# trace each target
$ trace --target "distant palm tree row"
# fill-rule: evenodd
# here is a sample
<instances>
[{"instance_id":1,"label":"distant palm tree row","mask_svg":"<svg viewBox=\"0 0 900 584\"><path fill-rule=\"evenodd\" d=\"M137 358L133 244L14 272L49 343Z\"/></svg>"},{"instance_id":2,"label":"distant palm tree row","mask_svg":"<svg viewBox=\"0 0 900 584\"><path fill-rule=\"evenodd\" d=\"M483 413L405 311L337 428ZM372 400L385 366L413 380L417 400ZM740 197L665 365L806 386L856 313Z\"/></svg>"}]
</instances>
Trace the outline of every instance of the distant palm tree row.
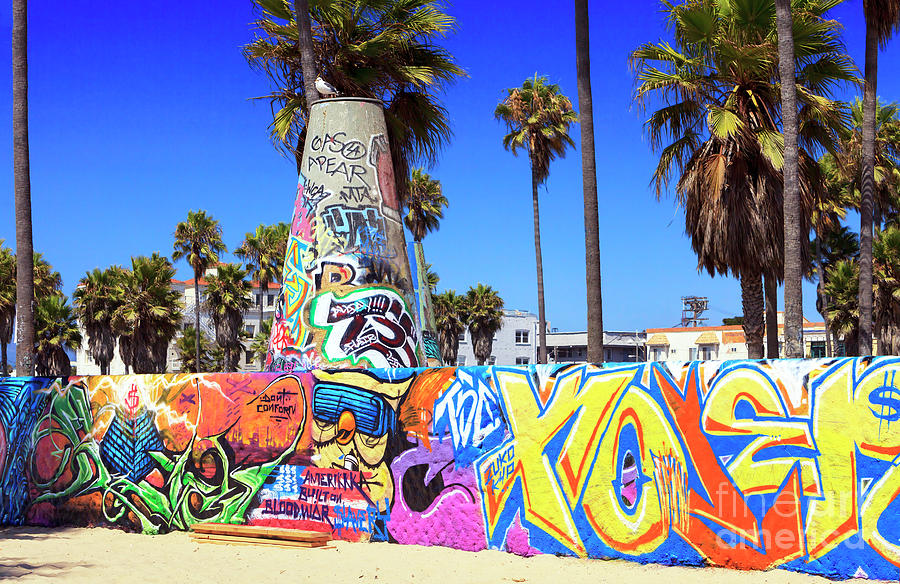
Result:
<instances>
[{"instance_id":1,"label":"distant palm tree row","mask_svg":"<svg viewBox=\"0 0 900 584\"><path fill-rule=\"evenodd\" d=\"M67 375L71 373L68 351L77 350L86 339L88 353L104 374L108 374L117 349L128 373L161 373L166 371L169 344L177 337L176 348L185 371L236 370L243 345L243 313L252 306L251 283L245 279L249 276L261 282L264 290L273 282L280 282L289 225L282 223L258 227L254 233L248 233L234 253L246 261L246 270L237 264L219 264L219 254L226 252L218 222L203 211L190 211L187 220L176 226L173 259L185 258L194 270L194 299L200 299L200 282L209 268L216 266L216 273L206 276L205 300L194 305L194 326L182 328L184 306L179 292L171 287L175 271L172 260L157 253L132 258L130 267L113 266L88 272L81 278L73 295L73 307L60 291L62 284L60 276L39 253L34 253L35 321L35 367L38 375ZM6 345L11 342L16 311L16 256L0 242L0 374L9 374ZM199 319L201 310L210 315L215 334L215 344L199 333ZM264 356L266 347L257 340L252 347ZM260 330L264 328L260 301Z\"/></svg>"},{"instance_id":2,"label":"distant palm tree row","mask_svg":"<svg viewBox=\"0 0 900 584\"><path fill-rule=\"evenodd\" d=\"M493 338L502 325L504 302L495 289L479 283L469 289L464 296L457 295L452 289L437 295L433 298L436 323L439 335L439 344L443 361L447 365L455 365L458 357L459 337L468 329L472 341L474 354L479 366L487 363L492 351Z\"/></svg>"}]
</instances>

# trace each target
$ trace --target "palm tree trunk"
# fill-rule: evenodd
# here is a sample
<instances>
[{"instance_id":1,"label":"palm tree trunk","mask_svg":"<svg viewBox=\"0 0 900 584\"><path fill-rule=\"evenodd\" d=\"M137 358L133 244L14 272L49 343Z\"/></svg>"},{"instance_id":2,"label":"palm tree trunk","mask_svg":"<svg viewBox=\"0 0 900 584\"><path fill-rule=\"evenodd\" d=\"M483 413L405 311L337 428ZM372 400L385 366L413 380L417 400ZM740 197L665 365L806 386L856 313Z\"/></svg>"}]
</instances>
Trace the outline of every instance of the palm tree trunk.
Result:
<instances>
[{"instance_id":1,"label":"palm tree trunk","mask_svg":"<svg viewBox=\"0 0 900 584\"><path fill-rule=\"evenodd\" d=\"M587 307L587 359L589 363L598 363L603 361L603 328L598 209L596 178L596 169L590 72L588 0L575 0L576 67L579 102L579 120L581 127L582 167L584 210Z\"/></svg>"},{"instance_id":2,"label":"palm tree trunk","mask_svg":"<svg viewBox=\"0 0 900 584\"><path fill-rule=\"evenodd\" d=\"M820 230L816 229L816 256L817 274L819 282L816 290L819 295L822 308L822 313L825 329L826 357L832 357L833 353L829 319L827 315L828 311L829 300L827 294L825 294L825 281L821 250Z\"/></svg>"},{"instance_id":3,"label":"palm tree trunk","mask_svg":"<svg viewBox=\"0 0 900 584\"><path fill-rule=\"evenodd\" d=\"M764 358L763 349L763 330L764 326L763 317L764 308L762 284L762 279L759 273L745 273L741 277L742 304L744 316L743 328L748 351L748 359L760 359Z\"/></svg>"},{"instance_id":4,"label":"palm tree trunk","mask_svg":"<svg viewBox=\"0 0 900 584\"><path fill-rule=\"evenodd\" d=\"M195 296L195 308L194 312L195 322L195 373L200 373L200 341L201 337L200 322L200 307L199 284L199 272L195 270L194 288Z\"/></svg>"},{"instance_id":5,"label":"palm tree trunk","mask_svg":"<svg viewBox=\"0 0 900 584\"><path fill-rule=\"evenodd\" d=\"M431 336L432 342L436 342L437 338L430 286L426 280L426 261L425 263L423 244L419 238L414 241L414 260L416 264L417 281L416 286L419 292L419 311L420 329L424 340L426 334ZM434 366L439 367L443 365L440 359L436 359L426 353L426 359L429 360L428 366Z\"/></svg>"},{"instance_id":6,"label":"palm tree trunk","mask_svg":"<svg viewBox=\"0 0 900 584\"><path fill-rule=\"evenodd\" d=\"M790 0L776 0L776 20L778 36L779 70L781 81L783 126L785 144L784 157L784 189L783 193L785 313L784 318L784 340L785 358L802 358L804 350L802 335L802 280L803 276L801 254L802 246L801 235L798 154L798 119L794 61L794 49Z\"/></svg>"},{"instance_id":7,"label":"palm tree trunk","mask_svg":"<svg viewBox=\"0 0 900 584\"><path fill-rule=\"evenodd\" d=\"M534 234L536 261L539 327L538 334L539 338L538 357L538 363L543 364L547 363L546 348L546 323L545 318L544 295L542 260L540 237L540 224L538 194L538 185L539 183L536 166L531 160L532 178L533 212L534 224Z\"/></svg>"},{"instance_id":8,"label":"palm tree trunk","mask_svg":"<svg viewBox=\"0 0 900 584\"><path fill-rule=\"evenodd\" d=\"M315 87L316 71L309 13L308 0L294 0L294 6L298 31L298 47L300 52L305 94L307 103L306 113L314 102L321 97Z\"/></svg>"},{"instance_id":9,"label":"palm tree trunk","mask_svg":"<svg viewBox=\"0 0 900 584\"><path fill-rule=\"evenodd\" d=\"M8 365L7 342L0 342L0 377L5 377L8 373Z\"/></svg>"},{"instance_id":10,"label":"palm tree trunk","mask_svg":"<svg viewBox=\"0 0 900 584\"><path fill-rule=\"evenodd\" d=\"M779 358L779 351L777 313L778 304L777 297L777 279L773 276L765 275L763 279L765 300L765 323L766 345L766 356L770 359L775 359Z\"/></svg>"},{"instance_id":11,"label":"palm tree trunk","mask_svg":"<svg viewBox=\"0 0 900 584\"><path fill-rule=\"evenodd\" d=\"M31 209L28 118L27 28L27 0L13 0L12 50L14 103L13 109L14 157L15 209L17 269L16 291L17 295L16 370L18 376L32 376L34 372L34 317L33 313L34 295L32 222Z\"/></svg>"},{"instance_id":12,"label":"palm tree trunk","mask_svg":"<svg viewBox=\"0 0 900 584\"><path fill-rule=\"evenodd\" d=\"M859 334L858 338L859 356L872 355L873 280L873 254L872 250L873 236L875 120L878 46L877 32L872 18L867 14L866 24L865 76L863 102L860 216L860 271L858 301L859 305Z\"/></svg>"}]
</instances>

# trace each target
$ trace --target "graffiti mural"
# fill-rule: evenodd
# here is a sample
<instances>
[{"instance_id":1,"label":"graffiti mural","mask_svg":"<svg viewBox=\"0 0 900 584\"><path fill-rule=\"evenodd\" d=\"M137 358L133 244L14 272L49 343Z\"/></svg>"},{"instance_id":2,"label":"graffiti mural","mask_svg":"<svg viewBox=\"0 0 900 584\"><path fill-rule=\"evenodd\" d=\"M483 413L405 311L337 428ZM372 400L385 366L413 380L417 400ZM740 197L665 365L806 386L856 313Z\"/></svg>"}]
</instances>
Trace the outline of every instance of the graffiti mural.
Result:
<instances>
[{"instance_id":1,"label":"graffiti mural","mask_svg":"<svg viewBox=\"0 0 900 584\"><path fill-rule=\"evenodd\" d=\"M427 364L415 298L389 147L380 103L357 99L326 101L313 106L304 150L282 280L284 288L276 309L265 367L266 371L307 371L322 367L415 367Z\"/></svg>"},{"instance_id":2,"label":"graffiti mural","mask_svg":"<svg viewBox=\"0 0 900 584\"><path fill-rule=\"evenodd\" d=\"M0 518L4 524L111 525L148 533L187 528L195 522L248 523L328 532L339 539L447 546L468 550L497 549L525 555L548 553L759 570L778 568L837 577L899 578L900 574L900 358L882 357L795 361L748 361L507 367L355 369L249 374L206 374L10 379L0 381Z\"/></svg>"}]
</instances>

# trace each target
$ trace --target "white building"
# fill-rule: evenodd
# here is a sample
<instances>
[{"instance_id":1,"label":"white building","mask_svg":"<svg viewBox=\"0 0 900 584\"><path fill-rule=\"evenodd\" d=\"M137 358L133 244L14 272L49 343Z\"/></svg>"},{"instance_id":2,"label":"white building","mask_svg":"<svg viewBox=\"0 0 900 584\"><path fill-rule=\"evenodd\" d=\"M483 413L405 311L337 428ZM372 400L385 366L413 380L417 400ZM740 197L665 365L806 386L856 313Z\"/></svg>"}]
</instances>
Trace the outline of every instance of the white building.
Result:
<instances>
[{"instance_id":1,"label":"white building","mask_svg":"<svg viewBox=\"0 0 900 584\"><path fill-rule=\"evenodd\" d=\"M725 360L748 359L748 354L742 325L723 325L721 326L654 328L647 329L647 361ZM825 332L824 323L814 322L804 319L803 333L804 341L804 356L809 358L824 357L826 353ZM778 312L779 343L779 355L783 357L783 313ZM836 357L844 354L842 342L834 342L833 351Z\"/></svg>"},{"instance_id":2,"label":"white building","mask_svg":"<svg viewBox=\"0 0 900 584\"><path fill-rule=\"evenodd\" d=\"M538 318L535 314L524 311L504 309L501 329L495 334L492 347L491 357L485 365L524 365L537 363L537 348ZM469 333L467 329L460 337L456 366L478 365Z\"/></svg>"},{"instance_id":3,"label":"white building","mask_svg":"<svg viewBox=\"0 0 900 584\"><path fill-rule=\"evenodd\" d=\"M603 336L604 350L603 361L616 363L623 362L636 362L645 360L645 348L646 334L641 331L604 331ZM554 332L547 334L548 363L581 363L587 360L587 331L571 332Z\"/></svg>"}]
</instances>

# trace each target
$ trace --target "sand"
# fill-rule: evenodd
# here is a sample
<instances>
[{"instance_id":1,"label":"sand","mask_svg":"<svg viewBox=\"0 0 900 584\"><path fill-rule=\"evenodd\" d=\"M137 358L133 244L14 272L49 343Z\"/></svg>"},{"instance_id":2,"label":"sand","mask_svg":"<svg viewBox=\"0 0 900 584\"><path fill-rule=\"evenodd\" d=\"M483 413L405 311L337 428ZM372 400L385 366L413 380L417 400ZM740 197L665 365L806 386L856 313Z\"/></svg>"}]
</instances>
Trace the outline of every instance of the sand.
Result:
<instances>
[{"instance_id":1,"label":"sand","mask_svg":"<svg viewBox=\"0 0 900 584\"><path fill-rule=\"evenodd\" d=\"M107 528L0 528L0 580L11 579L23 583L53 581L103 583L130 582L149 583L271 583L275 582L360 583L530 583L674 583L827 583L826 579L783 571L751 572L708 568L704 569L642 565L624 561L585 560L547 555L525 558L497 551L466 552L444 548L377 543L369 544L334 542L332 549L291 549L193 543L185 532L156 536L133 534Z\"/></svg>"}]
</instances>

